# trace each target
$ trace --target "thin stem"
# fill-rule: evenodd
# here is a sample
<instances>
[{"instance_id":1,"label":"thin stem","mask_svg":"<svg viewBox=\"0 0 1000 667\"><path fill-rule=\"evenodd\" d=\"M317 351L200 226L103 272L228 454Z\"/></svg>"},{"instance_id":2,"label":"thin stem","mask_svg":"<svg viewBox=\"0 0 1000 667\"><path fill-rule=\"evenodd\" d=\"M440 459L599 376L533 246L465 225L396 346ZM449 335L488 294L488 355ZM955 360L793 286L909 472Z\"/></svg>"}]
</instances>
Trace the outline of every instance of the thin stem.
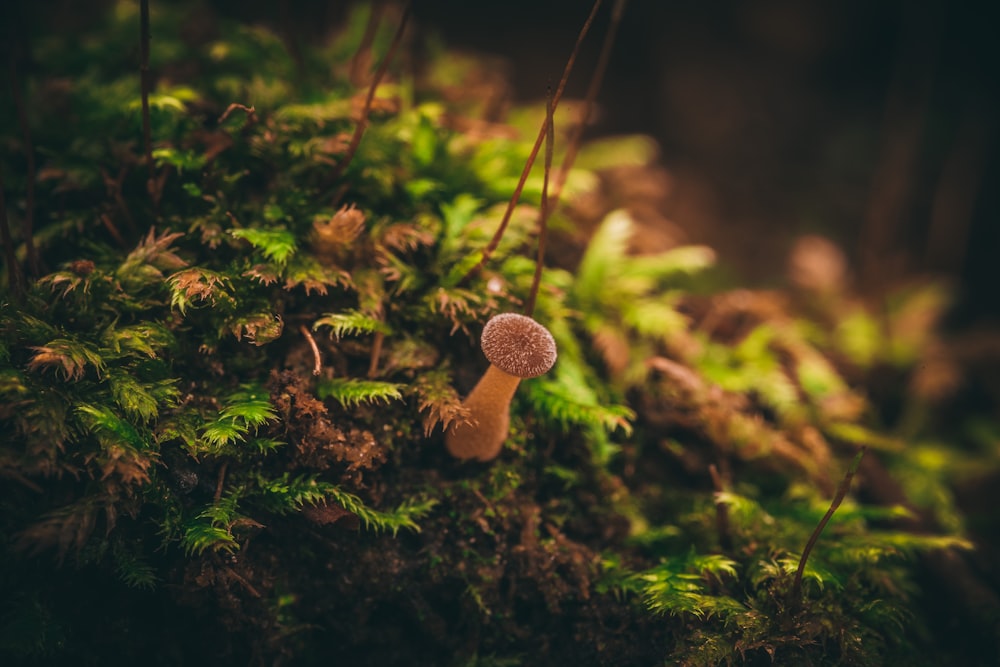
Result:
<instances>
[{"instance_id":1,"label":"thin stem","mask_svg":"<svg viewBox=\"0 0 1000 667\"><path fill-rule=\"evenodd\" d=\"M555 176L551 197L553 209L557 208L568 174L574 163L582 142L582 136L594 108L597 95L606 72L612 50L627 0L617 0L612 10L611 22L602 45L597 64L593 73L577 123L572 129L567 145L567 149L560 167Z\"/></svg>"},{"instance_id":2,"label":"thin stem","mask_svg":"<svg viewBox=\"0 0 1000 667\"><path fill-rule=\"evenodd\" d=\"M26 177L26 196L25 215L23 223L23 233L29 270L33 276L38 277L41 273L39 257L33 238L33 217L35 206L36 167L33 146L27 114L18 78L15 59L13 54L10 59L10 75L13 101L15 105L18 121L23 138L27 172Z\"/></svg>"},{"instance_id":3,"label":"thin stem","mask_svg":"<svg viewBox=\"0 0 1000 667\"><path fill-rule=\"evenodd\" d=\"M543 123L532 149L522 171L521 175L498 228L490 242L484 250L479 262L463 276L459 282L461 284L482 270L498 246L506 230L530 172L540 149L548 128L547 118ZM591 11L578 36L552 100L551 108L556 109L560 100L583 41L591 26L603 0L595 0Z\"/></svg>"},{"instance_id":4,"label":"thin stem","mask_svg":"<svg viewBox=\"0 0 1000 667\"><path fill-rule=\"evenodd\" d=\"M150 43L149 0L140 0L140 75L142 114L142 129L146 163L149 174L147 184L148 191L152 196L155 185L154 163L152 153L151 128L149 105L149 94L151 86L149 67Z\"/></svg>"},{"instance_id":5,"label":"thin stem","mask_svg":"<svg viewBox=\"0 0 1000 667\"><path fill-rule=\"evenodd\" d=\"M321 357L318 345L308 329L305 325L300 325L300 331L308 341L312 351L314 359L314 364L313 375L316 376L320 375L322 367Z\"/></svg>"},{"instance_id":6,"label":"thin stem","mask_svg":"<svg viewBox=\"0 0 1000 667\"><path fill-rule=\"evenodd\" d=\"M407 1L399 25L387 52L374 76L368 91L361 115L345 155L336 166L331 176L331 180L335 181L341 177L355 156L368 123L368 118L377 88L384 76L400 44L411 10L411 4Z\"/></svg>"},{"instance_id":7,"label":"thin stem","mask_svg":"<svg viewBox=\"0 0 1000 667\"><path fill-rule=\"evenodd\" d=\"M803 573L810 554L825 527L841 504L849 490L853 478L857 471L866 450L866 446L862 446L852 462L838 488L829 508L812 533L801 555L792 585L791 594L792 604L798 604L801 600L801 586Z\"/></svg>"},{"instance_id":8,"label":"thin stem","mask_svg":"<svg viewBox=\"0 0 1000 667\"><path fill-rule=\"evenodd\" d=\"M235 111L240 110L247 114L247 124L257 118L254 105L248 106L238 103L231 103L216 122L220 125Z\"/></svg>"},{"instance_id":9,"label":"thin stem","mask_svg":"<svg viewBox=\"0 0 1000 667\"><path fill-rule=\"evenodd\" d=\"M129 245L124 238L111 219L109 215L102 213L99 218L107 230L122 249L128 249Z\"/></svg>"},{"instance_id":10,"label":"thin stem","mask_svg":"<svg viewBox=\"0 0 1000 667\"><path fill-rule=\"evenodd\" d=\"M380 358L384 341L384 333L380 331L374 334L372 346L370 354L370 361L367 376L370 378L377 377L379 360Z\"/></svg>"},{"instance_id":11,"label":"thin stem","mask_svg":"<svg viewBox=\"0 0 1000 667\"><path fill-rule=\"evenodd\" d=\"M716 526L719 537L720 545L724 551L729 551L732 546L728 508L727 504L717 497L726 490L720 474L715 464L710 464L708 469L713 482L713 486L717 495L715 502L716 510Z\"/></svg>"},{"instance_id":12,"label":"thin stem","mask_svg":"<svg viewBox=\"0 0 1000 667\"><path fill-rule=\"evenodd\" d=\"M554 124L552 100L550 93L547 97L546 112L546 132L543 180L539 216L539 231L536 262L532 284L526 304L524 314L530 317L533 315L541 280L545 254L548 228L547 224L550 210L549 203L549 184L553 153Z\"/></svg>"},{"instance_id":13,"label":"thin stem","mask_svg":"<svg viewBox=\"0 0 1000 667\"><path fill-rule=\"evenodd\" d=\"M216 487L213 499L213 503L218 503L221 498L224 488L225 479L228 466L228 461L222 463L218 473Z\"/></svg>"}]
</instances>

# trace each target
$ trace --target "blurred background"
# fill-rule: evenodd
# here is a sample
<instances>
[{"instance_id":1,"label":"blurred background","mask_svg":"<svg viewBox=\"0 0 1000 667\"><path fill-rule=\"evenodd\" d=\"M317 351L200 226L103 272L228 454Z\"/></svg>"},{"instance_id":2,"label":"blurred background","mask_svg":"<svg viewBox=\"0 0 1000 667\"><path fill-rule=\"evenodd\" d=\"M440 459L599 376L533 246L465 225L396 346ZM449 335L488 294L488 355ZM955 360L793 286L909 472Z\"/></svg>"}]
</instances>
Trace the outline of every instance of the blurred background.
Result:
<instances>
[{"instance_id":1,"label":"blurred background","mask_svg":"<svg viewBox=\"0 0 1000 667\"><path fill-rule=\"evenodd\" d=\"M953 322L1000 319L1000 206L997 121L1000 101L1000 43L993 36L987 3L877 1L803 2L793 0L711 1L632 0L627 6L600 98L601 110L590 135L644 132L658 139L669 180L665 214L693 241L710 243L747 281L769 283L779 278L793 240L802 233L820 233L834 240L848 255L858 287L869 294L915 274L940 273L954 280L961 295ZM424 27L438 29L451 45L505 56L517 96L526 100L541 97L548 82L556 80L591 3L571 0L472 3L453 0L418 2L415 13ZM604 8L567 92L582 97L611 12Z\"/></svg>"},{"instance_id":2,"label":"blurred background","mask_svg":"<svg viewBox=\"0 0 1000 667\"><path fill-rule=\"evenodd\" d=\"M816 2L788 0L630 0L626 9L589 137L636 133L649 134L659 142L664 170L658 206L673 238L711 244L747 285L775 284L782 279L788 253L798 235L817 232L835 241L847 255L857 289L876 298L885 286L931 272L951 279L960 297L950 321L957 325L1000 321L1000 300L993 292L1000 283L1000 216L998 112L1000 108L1000 51L989 16L989 3L903 0ZM457 49L499 56L518 101L538 101L557 79L592 3L581 0L507 0L500 2L421 0L414 2L414 28ZM259 0L209 0L216 13L241 21L267 23L281 32L289 43L322 39L336 27L353 3L340 0L303 0L286 4ZM8 36L57 32L71 39L77 27L96 16L99 3L13 1L5 6ZM582 98L609 22L611 0L606 1L582 52L566 94Z\"/></svg>"}]
</instances>

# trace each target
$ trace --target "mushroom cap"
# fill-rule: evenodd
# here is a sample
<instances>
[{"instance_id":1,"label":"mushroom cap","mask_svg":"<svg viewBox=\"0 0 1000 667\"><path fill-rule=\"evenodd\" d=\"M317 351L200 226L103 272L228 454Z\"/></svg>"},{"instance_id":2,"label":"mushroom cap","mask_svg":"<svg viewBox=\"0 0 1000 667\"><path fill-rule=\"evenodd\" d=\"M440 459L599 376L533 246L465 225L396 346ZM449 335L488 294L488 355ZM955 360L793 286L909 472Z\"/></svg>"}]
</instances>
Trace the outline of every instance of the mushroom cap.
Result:
<instances>
[{"instance_id":1,"label":"mushroom cap","mask_svg":"<svg viewBox=\"0 0 1000 667\"><path fill-rule=\"evenodd\" d=\"M554 339L547 329L530 317L514 313L503 313L495 316L488 321L483 330L481 338L481 346L487 359L500 370L510 375L521 378L535 377L548 371L556 361L557 349Z\"/></svg>"}]
</instances>

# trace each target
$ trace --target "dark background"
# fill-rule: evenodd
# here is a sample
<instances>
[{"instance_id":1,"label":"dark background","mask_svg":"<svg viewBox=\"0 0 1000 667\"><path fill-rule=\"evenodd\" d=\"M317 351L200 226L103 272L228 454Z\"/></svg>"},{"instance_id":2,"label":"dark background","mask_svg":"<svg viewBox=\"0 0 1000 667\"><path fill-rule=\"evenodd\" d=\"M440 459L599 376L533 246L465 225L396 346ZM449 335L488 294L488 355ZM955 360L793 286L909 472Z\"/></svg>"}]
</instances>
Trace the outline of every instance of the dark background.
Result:
<instances>
[{"instance_id":1,"label":"dark background","mask_svg":"<svg viewBox=\"0 0 1000 667\"><path fill-rule=\"evenodd\" d=\"M601 114L591 134L649 133L659 141L673 181L668 214L694 241L708 241L749 280L770 282L780 277L786 253L796 234L815 231L831 237L849 253L859 289L875 294L890 283L928 272L952 277L961 291L955 321L1000 318L1000 217L997 119L1000 114L1000 50L987 3L758 0L686 1L632 0L627 7L601 97ZM524 99L539 99L549 81L557 79L591 3L578 1L478 3L439 0L415 4L420 25L442 31L448 43L508 57L517 94ZM582 96L610 15L608 2L588 41L567 93Z\"/></svg>"},{"instance_id":2,"label":"dark background","mask_svg":"<svg viewBox=\"0 0 1000 667\"><path fill-rule=\"evenodd\" d=\"M875 298L888 285L928 272L951 277L960 297L952 322L1000 321L1000 200L998 171L1000 98L1000 48L988 2L841 0L832 3L785 0L630 0L599 100L601 107L589 136L644 132L658 139L669 178L665 216L689 241L710 243L748 284L780 281L787 252L797 235L814 231L830 237L848 252L857 288ZM425 34L438 33L452 47L503 56L518 100L537 102L557 79L592 3L586 0L415 0L413 28ZM331 32L352 3L309 0L283 4L264 0L208 0L219 13L242 21L270 23L292 42L321 39ZM42 33L72 35L110 2L7 1L1 14L7 41L30 70L30 50L23 37ZM566 95L582 98L609 20L611 0L606 0L582 53Z\"/></svg>"}]
</instances>

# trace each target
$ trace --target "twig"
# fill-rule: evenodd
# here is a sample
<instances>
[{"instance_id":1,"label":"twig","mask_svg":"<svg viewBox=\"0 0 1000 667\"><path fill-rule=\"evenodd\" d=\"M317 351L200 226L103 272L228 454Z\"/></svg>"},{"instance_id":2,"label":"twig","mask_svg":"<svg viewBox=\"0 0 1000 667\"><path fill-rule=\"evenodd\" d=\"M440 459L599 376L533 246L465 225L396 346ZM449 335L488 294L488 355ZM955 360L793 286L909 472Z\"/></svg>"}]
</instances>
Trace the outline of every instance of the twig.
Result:
<instances>
[{"instance_id":1,"label":"twig","mask_svg":"<svg viewBox=\"0 0 1000 667\"><path fill-rule=\"evenodd\" d=\"M370 362L367 375L370 379L376 377L378 370L378 364L383 345L384 337L384 333L380 331L374 333L370 358Z\"/></svg>"},{"instance_id":2,"label":"twig","mask_svg":"<svg viewBox=\"0 0 1000 667\"><path fill-rule=\"evenodd\" d=\"M262 598L261 594L247 579L238 573L231 567L226 568L227 573L243 586L254 598Z\"/></svg>"},{"instance_id":3,"label":"twig","mask_svg":"<svg viewBox=\"0 0 1000 667\"><path fill-rule=\"evenodd\" d=\"M3 242L5 259L7 265L8 283L13 294L19 299L23 297L24 293L23 275L17 260L7 214L4 190L4 183L2 173L0 173L0 238Z\"/></svg>"},{"instance_id":4,"label":"twig","mask_svg":"<svg viewBox=\"0 0 1000 667\"><path fill-rule=\"evenodd\" d=\"M732 543L728 510L728 505L720 500L718 496L726 490L721 477L715 464L710 464L708 469L712 479L716 495L715 503L716 509L716 524L720 545L724 551L729 551L732 547Z\"/></svg>"},{"instance_id":5,"label":"twig","mask_svg":"<svg viewBox=\"0 0 1000 667\"><path fill-rule=\"evenodd\" d=\"M355 156L368 123L368 118L377 88L385 74L392 59L401 41L411 10L411 4L407 1L399 25L387 52L374 76L368 91L361 115L347 150L343 157L338 163L331 176L331 180L335 181L341 177Z\"/></svg>"},{"instance_id":6,"label":"twig","mask_svg":"<svg viewBox=\"0 0 1000 667\"><path fill-rule=\"evenodd\" d=\"M223 462L218 473L216 489L213 498L213 503L218 503L221 498L222 493L223 493L225 478L228 466L228 462Z\"/></svg>"},{"instance_id":7,"label":"twig","mask_svg":"<svg viewBox=\"0 0 1000 667\"><path fill-rule=\"evenodd\" d=\"M128 245L118 229L108 215L102 213L99 217L107 230L122 249L128 249Z\"/></svg>"},{"instance_id":8,"label":"twig","mask_svg":"<svg viewBox=\"0 0 1000 667\"><path fill-rule=\"evenodd\" d=\"M318 376L320 375L322 367L321 357L318 345L308 329L305 325L300 325L300 330L307 340L312 350L314 361L313 375Z\"/></svg>"},{"instance_id":9,"label":"twig","mask_svg":"<svg viewBox=\"0 0 1000 667\"><path fill-rule=\"evenodd\" d=\"M217 121L217 124L221 125L234 111L241 110L247 114L247 118L246 122L248 123L256 119L255 105L248 106L238 103L231 103Z\"/></svg>"},{"instance_id":10,"label":"twig","mask_svg":"<svg viewBox=\"0 0 1000 667\"><path fill-rule=\"evenodd\" d=\"M23 234L27 257L28 267L33 276L38 277L41 273L39 258L33 237L33 217L35 206L36 169L34 152L29 123L17 73L15 58L12 53L9 61L12 95L20 128L23 138L27 172L26 177L26 197L25 214L23 222Z\"/></svg>"},{"instance_id":11,"label":"twig","mask_svg":"<svg viewBox=\"0 0 1000 667\"><path fill-rule=\"evenodd\" d=\"M839 486L828 510L821 519L811 535L801 555L793 581L791 592L792 604L798 605L801 601L801 583L805 567L810 554L823 530L842 502L849 490L853 478L857 471L866 450L866 446L862 445L852 462Z\"/></svg>"},{"instance_id":12,"label":"twig","mask_svg":"<svg viewBox=\"0 0 1000 667\"><path fill-rule=\"evenodd\" d=\"M503 217L497 230L490 242L484 250L479 262L473 267L460 279L459 284L463 283L482 270L499 244L506 230L530 172L540 149L548 128L547 118L543 123L523 169L517 185L508 204ZM557 108L582 43L592 24L603 0L595 0L591 11L578 36L552 100L552 109Z\"/></svg>"},{"instance_id":13,"label":"twig","mask_svg":"<svg viewBox=\"0 0 1000 667\"><path fill-rule=\"evenodd\" d=\"M549 184L553 153L554 124L552 99L550 93L547 97L546 112L546 129L545 152L542 189L539 216L539 231L536 262L532 284L526 304L524 314L531 318L533 314L541 279L546 247L549 211Z\"/></svg>"},{"instance_id":14,"label":"twig","mask_svg":"<svg viewBox=\"0 0 1000 667\"><path fill-rule=\"evenodd\" d=\"M133 237L139 236L133 217L123 196L123 184L128 174L128 166L124 164L119 171L117 178L114 180L102 166L101 170L102 176L109 193L115 201Z\"/></svg>"},{"instance_id":15,"label":"twig","mask_svg":"<svg viewBox=\"0 0 1000 667\"><path fill-rule=\"evenodd\" d=\"M617 0L612 10L611 22L602 45L597 64L593 73L577 123L571 132L561 166L555 174L551 197L551 209L557 209L568 174L574 163L582 143L582 136L593 110L598 92L606 72L612 50L627 0Z\"/></svg>"},{"instance_id":16,"label":"twig","mask_svg":"<svg viewBox=\"0 0 1000 667\"><path fill-rule=\"evenodd\" d=\"M140 73L142 116L142 129L146 163L149 174L147 184L147 189L152 197L154 192L155 182L154 166L152 150L150 112L149 107L149 93L151 85L149 70L150 37L149 16L149 0L140 0Z\"/></svg>"}]
</instances>

